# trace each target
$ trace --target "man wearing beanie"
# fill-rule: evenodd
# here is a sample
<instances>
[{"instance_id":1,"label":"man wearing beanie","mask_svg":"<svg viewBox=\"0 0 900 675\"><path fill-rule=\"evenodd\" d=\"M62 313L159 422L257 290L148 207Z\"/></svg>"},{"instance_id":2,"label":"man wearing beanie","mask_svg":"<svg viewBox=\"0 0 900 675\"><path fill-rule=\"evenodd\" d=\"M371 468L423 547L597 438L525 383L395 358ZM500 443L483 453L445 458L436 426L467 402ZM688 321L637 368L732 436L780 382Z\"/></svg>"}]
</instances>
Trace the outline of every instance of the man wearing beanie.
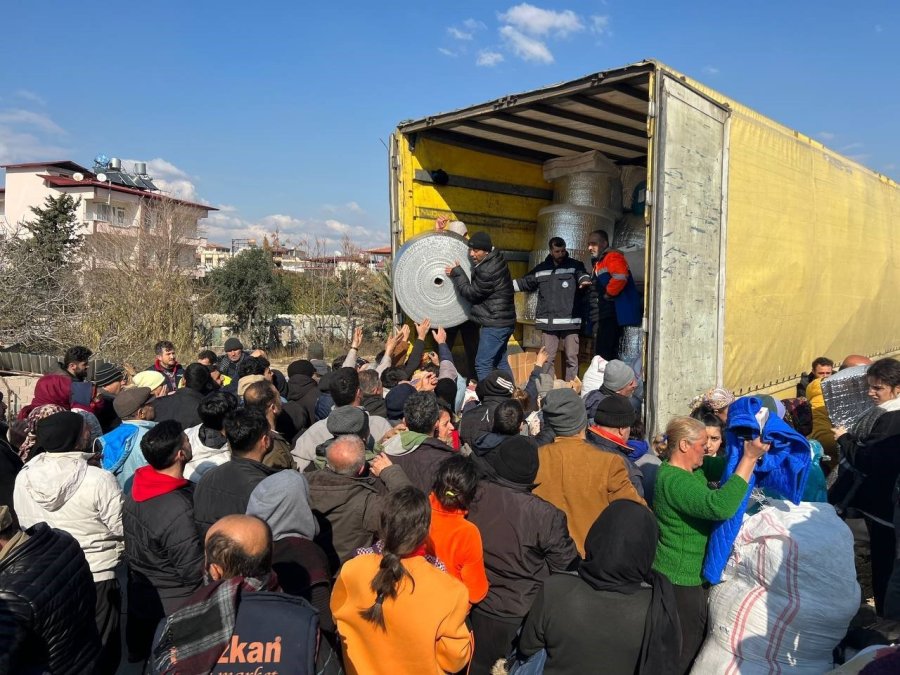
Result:
<instances>
[{"instance_id":1,"label":"man wearing beanie","mask_svg":"<svg viewBox=\"0 0 900 675\"><path fill-rule=\"evenodd\" d=\"M569 534L565 514L555 506L532 494L538 469L538 450L534 441L519 434L503 442L487 457L472 456L482 477L475 497L470 506L467 518L478 527L482 538L485 566L489 583L488 594L470 613L475 639L475 651L471 672L489 672L496 660L508 654L514 637L544 581L553 572L563 572L572 568L579 559L575 545Z\"/></svg>"},{"instance_id":2,"label":"man wearing beanie","mask_svg":"<svg viewBox=\"0 0 900 675\"><path fill-rule=\"evenodd\" d=\"M490 236L484 232L477 232L469 239L469 257L473 264L471 280L467 277L458 262L446 268L445 272L452 281L458 294L471 304L470 319L481 327L475 359L475 371L479 381L488 376L496 368L512 373L507 358L507 344L515 326L516 319L511 275L502 253L493 247Z\"/></svg>"},{"instance_id":3,"label":"man wearing beanie","mask_svg":"<svg viewBox=\"0 0 900 675\"><path fill-rule=\"evenodd\" d=\"M15 510L22 527L28 528L42 522L71 534L81 546L92 574L96 593L95 618L103 647L94 673L115 674L120 659L119 618L121 599L115 571L123 552L122 504L123 498L121 490L112 474L89 463L89 431L80 415L67 411L53 414L39 421L35 428L37 454L25 465L17 476L14 497Z\"/></svg>"},{"instance_id":4,"label":"man wearing beanie","mask_svg":"<svg viewBox=\"0 0 900 675\"><path fill-rule=\"evenodd\" d=\"M477 438L492 431L494 420L494 411L502 402L511 400L514 389L514 381L508 372L501 370L494 370L489 376L480 381L476 388L479 404L475 407L465 411L460 419L459 432L461 442L473 446Z\"/></svg>"},{"instance_id":5,"label":"man wearing beanie","mask_svg":"<svg viewBox=\"0 0 900 675\"><path fill-rule=\"evenodd\" d=\"M630 499L641 504L645 503L630 481L624 460L610 453L600 451L586 441L587 416L583 401L571 388L551 390L545 397L542 411L544 423L555 433L555 441L539 448L539 467L535 494L555 505L566 513L569 531L578 549L580 555L584 556L584 542L590 528L609 503L618 499Z\"/></svg>"},{"instance_id":6,"label":"man wearing beanie","mask_svg":"<svg viewBox=\"0 0 900 675\"><path fill-rule=\"evenodd\" d=\"M293 436L289 440L293 444L299 436L317 421L315 412L320 393L318 385L318 376L315 368L309 360L301 359L293 362L287 367L288 383L287 402L283 406L283 410L291 419L294 431Z\"/></svg>"},{"instance_id":7,"label":"man wearing beanie","mask_svg":"<svg viewBox=\"0 0 900 675\"><path fill-rule=\"evenodd\" d=\"M120 420L113 407L114 398L120 392L126 381L125 371L112 363L102 363L97 365L93 382L96 386L102 403L94 412L104 434L119 426Z\"/></svg>"},{"instance_id":8,"label":"man wearing beanie","mask_svg":"<svg viewBox=\"0 0 900 675\"><path fill-rule=\"evenodd\" d=\"M218 369L222 376L230 378L230 384L226 388L233 393L235 392L240 375L240 367L242 362L251 355L249 352L245 351L242 342L236 337L230 337L225 341L224 348L224 354L219 358L218 365Z\"/></svg>"},{"instance_id":9,"label":"man wearing beanie","mask_svg":"<svg viewBox=\"0 0 900 675\"><path fill-rule=\"evenodd\" d=\"M637 388L637 380L633 369L627 364L619 360L613 360L606 363L603 374L603 378L601 386L587 395L583 400L589 416L595 415L598 404L607 397L617 394L629 399Z\"/></svg>"},{"instance_id":10,"label":"man wearing beanie","mask_svg":"<svg viewBox=\"0 0 900 675\"><path fill-rule=\"evenodd\" d=\"M589 427L586 435L588 442L602 450L621 457L624 461L629 474L629 479L640 496L645 498L644 487L644 477L642 472L629 457L633 449L626 443L629 439L631 427L636 420L637 416L629 400L618 394L612 394L599 403L594 416L594 423Z\"/></svg>"}]
</instances>

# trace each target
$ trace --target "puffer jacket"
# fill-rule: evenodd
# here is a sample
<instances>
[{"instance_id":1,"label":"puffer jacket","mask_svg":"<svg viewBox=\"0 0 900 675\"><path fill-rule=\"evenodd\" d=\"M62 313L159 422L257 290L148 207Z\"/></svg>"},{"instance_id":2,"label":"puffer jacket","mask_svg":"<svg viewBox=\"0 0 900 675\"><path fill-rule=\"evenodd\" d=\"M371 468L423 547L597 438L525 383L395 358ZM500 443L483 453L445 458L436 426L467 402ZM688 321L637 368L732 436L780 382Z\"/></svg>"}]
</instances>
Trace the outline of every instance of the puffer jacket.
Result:
<instances>
[{"instance_id":1,"label":"puffer jacket","mask_svg":"<svg viewBox=\"0 0 900 675\"><path fill-rule=\"evenodd\" d=\"M132 477L137 469L148 464L140 447L141 438L155 425L155 421L131 420L124 420L121 425L110 432L100 437L99 441L103 450L102 467L113 474L122 490L127 493L130 489Z\"/></svg>"},{"instance_id":2,"label":"puffer jacket","mask_svg":"<svg viewBox=\"0 0 900 675\"><path fill-rule=\"evenodd\" d=\"M554 506L531 493L534 486L513 483L498 476L483 459L475 457L484 478L479 483L477 493L469 509L468 519L478 527L481 534L484 551L484 561L490 586L487 596L478 605L479 610L491 615L508 618L518 618L526 615L543 581L554 571L566 571L580 558L574 543L569 535L565 514Z\"/></svg>"},{"instance_id":3,"label":"puffer jacket","mask_svg":"<svg viewBox=\"0 0 900 675\"><path fill-rule=\"evenodd\" d=\"M233 457L231 460L206 472L198 483L194 493L194 518L201 538L205 538L207 530L219 519L227 515L246 513L250 495L258 483L278 471L257 461L241 457Z\"/></svg>"},{"instance_id":4,"label":"puffer jacket","mask_svg":"<svg viewBox=\"0 0 900 675\"><path fill-rule=\"evenodd\" d=\"M352 556L357 548L371 545L378 529L384 495L411 485L401 466L391 466L384 469L380 475L348 476L339 474L328 468L306 473L309 485L309 504L320 525L320 531L315 540L327 554L332 568L337 569Z\"/></svg>"},{"instance_id":5,"label":"puffer jacket","mask_svg":"<svg viewBox=\"0 0 900 675\"><path fill-rule=\"evenodd\" d=\"M203 583L203 551L194 522L193 509L193 485L187 480L170 477L147 466L137 470L135 475L132 493L126 498L123 515L126 560L129 567L129 597L141 597L154 604L161 602L166 613L171 613Z\"/></svg>"},{"instance_id":6,"label":"puffer jacket","mask_svg":"<svg viewBox=\"0 0 900 675\"><path fill-rule=\"evenodd\" d=\"M427 495L431 492L439 465L445 460L455 454L452 448L438 439L406 431L391 438L384 446L384 453L390 457L393 463L401 466L412 484Z\"/></svg>"},{"instance_id":7,"label":"puffer jacket","mask_svg":"<svg viewBox=\"0 0 900 675\"><path fill-rule=\"evenodd\" d=\"M52 527L66 531L79 542L92 572L95 582L111 580L115 577L115 570L124 549L122 519L123 494L113 475L105 470L88 465L87 461L92 455L79 452L43 453L28 461L17 476L14 497L15 510L22 527L30 527L40 522L46 522Z\"/></svg>"},{"instance_id":8,"label":"puffer jacket","mask_svg":"<svg viewBox=\"0 0 900 675\"><path fill-rule=\"evenodd\" d=\"M90 673L100 649L100 643L95 621L95 588L92 576L84 555L76 540L66 532L52 529L45 523L39 523L27 530L28 539L0 563L0 660L0 673L50 672L59 675Z\"/></svg>"},{"instance_id":9,"label":"puffer jacket","mask_svg":"<svg viewBox=\"0 0 900 675\"><path fill-rule=\"evenodd\" d=\"M459 265L451 271L450 276L458 294L471 304L470 318L477 324L487 327L504 327L515 326L516 320L512 280L507 264L501 252L495 247L482 261L473 267L471 281Z\"/></svg>"},{"instance_id":10,"label":"puffer jacket","mask_svg":"<svg viewBox=\"0 0 900 675\"><path fill-rule=\"evenodd\" d=\"M568 256L557 264L549 254L544 261L535 267L523 277L512 282L514 291L538 292L538 297L535 315L535 326L545 331L575 330L580 328L584 311L582 300L588 295L581 291L581 284L592 280L583 263Z\"/></svg>"}]
</instances>

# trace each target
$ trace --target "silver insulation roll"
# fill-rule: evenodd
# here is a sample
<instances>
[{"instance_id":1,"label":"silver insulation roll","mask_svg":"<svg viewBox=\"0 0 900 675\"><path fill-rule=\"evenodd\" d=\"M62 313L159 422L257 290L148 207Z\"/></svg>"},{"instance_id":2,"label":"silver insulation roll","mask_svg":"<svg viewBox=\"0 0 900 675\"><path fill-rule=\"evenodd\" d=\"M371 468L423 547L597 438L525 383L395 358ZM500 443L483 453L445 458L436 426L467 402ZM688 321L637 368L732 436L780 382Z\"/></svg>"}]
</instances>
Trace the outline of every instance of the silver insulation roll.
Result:
<instances>
[{"instance_id":1,"label":"silver insulation roll","mask_svg":"<svg viewBox=\"0 0 900 675\"><path fill-rule=\"evenodd\" d=\"M859 418L874 406L868 395L868 384L866 376L867 366L856 366L844 369L822 381L822 391L826 407L833 426L843 426L850 429Z\"/></svg>"},{"instance_id":2,"label":"silver insulation roll","mask_svg":"<svg viewBox=\"0 0 900 675\"><path fill-rule=\"evenodd\" d=\"M395 298L405 313L417 323L428 317L434 327L453 327L467 321L470 305L457 295L452 280L445 274L445 268L458 261L467 276L471 278L471 265L468 255L468 247L464 238L452 232L428 232L408 240L396 253L393 268L393 287Z\"/></svg>"},{"instance_id":3,"label":"silver insulation roll","mask_svg":"<svg viewBox=\"0 0 900 675\"><path fill-rule=\"evenodd\" d=\"M630 248L644 248L646 243L646 227L644 221L644 217L629 213L624 215L616 224L612 245L615 249Z\"/></svg>"},{"instance_id":4,"label":"silver insulation roll","mask_svg":"<svg viewBox=\"0 0 900 675\"><path fill-rule=\"evenodd\" d=\"M590 172L578 172L557 178L553 181L554 189L554 202L560 204L568 204L601 208L608 208L620 213L622 209L621 183L617 178L606 173Z\"/></svg>"},{"instance_id":5,"label":"silver insulation roll","mask_svg":"<svg viewBox=\"0 0 900 675\"><path fill-rule=\"evenodd\" d=\"M590 260L587 244L590 233L597 229L611 230L615 222L615 213L609 209L565 204L555 204L539 210L535 238L535 247L529 256L529 270L543 261L549 253L547 245L550 238L556 236L561 237L566 243L570 257L584 262ZM517 317L519 321L534 321L537 301L537 293L531 293L526 301L522 316Z\"/></svg>"},{"instance_id":6,"label":"silver insulation roll","mask_svg":"<svg viewBox=\"0 0 900 675\"><path fill-rule=\"evenodd\" d=\"M623 333L619 343L619 359L634 368L636 364L640 364L642 359L643 351L643 329L639 326L627 326L623 328Z\"/></svg>"}]
</instances>

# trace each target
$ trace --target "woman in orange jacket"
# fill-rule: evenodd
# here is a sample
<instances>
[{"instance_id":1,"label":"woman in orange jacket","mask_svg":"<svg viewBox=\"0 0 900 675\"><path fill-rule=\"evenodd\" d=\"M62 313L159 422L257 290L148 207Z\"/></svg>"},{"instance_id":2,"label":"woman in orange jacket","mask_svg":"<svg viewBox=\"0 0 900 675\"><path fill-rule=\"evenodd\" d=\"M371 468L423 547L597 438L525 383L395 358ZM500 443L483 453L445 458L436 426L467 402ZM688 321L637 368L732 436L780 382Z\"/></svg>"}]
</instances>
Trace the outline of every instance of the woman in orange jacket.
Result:
<instances>
[{"instance_id":1,"label":"woman in orange jacket","mask_svg":"<svg viewBox=\"0 0 900 675\"><path fill-rule=\"evenodd\" d=\"M478 486L478 474L474 463L470 458L460 455L453 455L438 466L432 493L429 497L432 511L429 535L430 548L441 562L445 564L449 573L464 583L468 590L470 603L475 604L481 601L487 594L489 586L484 564L484 556L481 535L476 525L465 519L469 505L474 497Z\"/></svg>"},{"instance_id":2,"label":"woman in orange jacket","mask_svg":"<svg viewBox=\"0 0 900 675\"><path fill-rule=\"evenodd\" d=\"M472 638L465 622L469 607L468 594L464 585L447 573L441 563L425 553L431 515L427 497L415 487L407 487L389 495L382 511L378 543L371 549L360 549L357 556L344 564L336 581L331 598L331 609L341 638L345 669L348 674L407 675L454 673L464 668L469 661L473 650Z\"/></svg>"}]
</instances>

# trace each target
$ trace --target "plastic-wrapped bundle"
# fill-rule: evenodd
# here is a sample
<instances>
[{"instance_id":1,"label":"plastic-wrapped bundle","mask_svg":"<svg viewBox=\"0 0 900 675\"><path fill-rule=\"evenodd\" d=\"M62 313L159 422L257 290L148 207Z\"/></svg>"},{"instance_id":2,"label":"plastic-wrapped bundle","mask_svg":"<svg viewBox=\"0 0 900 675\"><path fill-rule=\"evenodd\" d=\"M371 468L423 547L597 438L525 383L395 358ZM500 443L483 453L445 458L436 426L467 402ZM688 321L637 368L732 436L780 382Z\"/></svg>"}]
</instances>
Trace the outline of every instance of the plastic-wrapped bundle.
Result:
<instances>
[{"instance_id":1,"label":"plastic-wrapped bundle","mask_svg":"<svg viewBox=\"0 0 900 675\"><path fill-rule=\"evenodd\" d=\"M394 294L403 311L416 322L422 321L425 317L429 317L433 326L452 327L463 323L467 318L470 305L456 293L452 280L447 277L444 269L458 260L465 274L471 278L471 265L468 255L468 247L464 238L452 232L428 232L408 240L397 252L392 273Z\"/></svg>"},{"instance_id":2,"label":"plastic-wrapped bundle","mask_svg":"<svg viewBox=\"0 0 900 675\"><path fill-rule=\"evenodd\" d=\"M606 173L588 172L579 172L560 177L553 181L554 189L554 202L560 204L567 204L600 208L608 208L619 214L622 210L621 183L618 177Z\"/></svg>"},{"instance_id":3,"label":"plastic-wrapped bundle","mask_svg":"<svg viewBox=\"0 0 900 675\"><path fill-rule=\"evenodd\" d=\"M621 167L620 175L621 177L622 199L622 204L624 209L630 211L632 208L632 200L635 187L642 181L646 181L647 175L646 167L632 165Z\"/></svg>"},{"instance_id":4,"label":"plastic-wrapped bundle","mask_svg":"<svg viewBox=\"0 0 900 675\"><path fill-rule=\"evenodd\" d=\"M822 391L829 417L834 426L843 426L847 428L852 428L853 424L874 405L868 395L868 384L866 376L867 366L857 366L844 369L822 381Z\"/></svg>"},{"instance_id":5,"label":"plastic-wrapped bundle","mask_svg":"<svg viewBox=\"0 0 900 675\"><path fill-rule=\"evenodd\" d=\"M570 257L582 261L589 261L590 257L587 247L587 242L591 232L598 229L603 229L611 232L615 223L615 213L609 209L563 204L555 204L539 210L535 239L536 248L531 252L529 259L529 270L543 261L549 253L547 243L551 237L558 236L565 240ZM526 301L523 315L518 317L518 321L534 321L538 293L532 293Z\"/></svg>"},{"instance_id":6,"label":"plastic-wrapped bundle","mask_svg":"<svg viewBox=\"0 0 900 675\"><path fill-rule=\"evenodd\" d=\"M619 343L619 360L620 360L630 365L634 368L636 364L640 364L642 359L643 351L643 329L639 326L627 326L623 328L623 333Z\"/></svg>"},{"instance_id":7,"label":"plastic-wrapped bundle","mask_svg":"<svg viewBox=\"0 0 900 675\"><path fill-rule=\"evenodd\" d=\"M612 243L613 248L619 249L628 248L644 248L646 243L646 227L643 216L638 216L630 213L625 215L616 222L615 232Z\"/></svg>"}]
</instances>

